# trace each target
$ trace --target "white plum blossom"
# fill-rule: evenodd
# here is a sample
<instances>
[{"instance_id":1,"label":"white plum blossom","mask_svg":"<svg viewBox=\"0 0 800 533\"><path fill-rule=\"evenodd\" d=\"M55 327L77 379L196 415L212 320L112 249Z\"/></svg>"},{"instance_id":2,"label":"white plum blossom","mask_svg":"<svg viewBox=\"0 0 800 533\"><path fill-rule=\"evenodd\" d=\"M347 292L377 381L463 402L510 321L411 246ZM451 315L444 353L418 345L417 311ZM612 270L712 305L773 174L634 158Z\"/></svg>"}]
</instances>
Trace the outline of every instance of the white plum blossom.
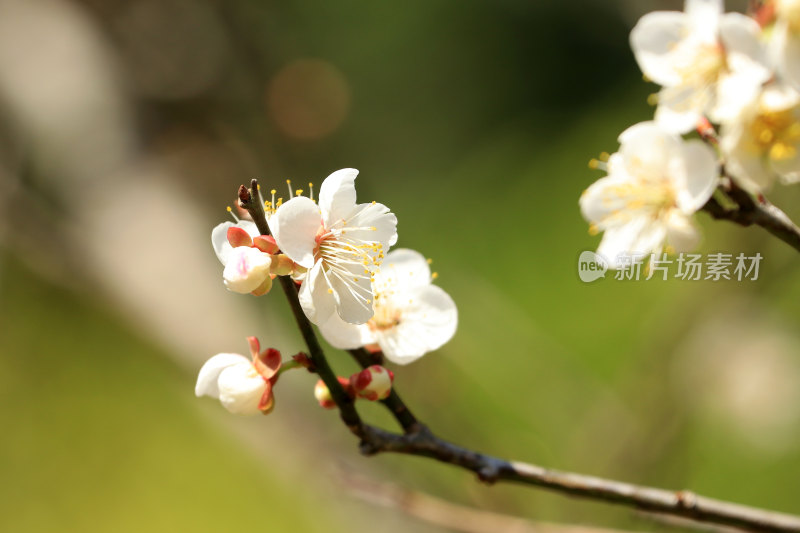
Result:
<instances>
[{"instance_id":1,"label":"white plum blossom","mask_svg":"<svg viewBox=\"0 0 800 533\"><path fill-rule=\"evenodd\" d=\"M199 373L195 391L197 398L204 395L219 399L224 408L234 414L247 415L261 413L267 414L272 410L274 403L272 389L281 365L281 355L277 350L269 349L260 352L258 340L254 337L249 337L252 359L233 353L221 353L212 357L204 364Z\"/></svg>"},{"instance_id":2,"label":"white plum blossom","mask_svg":"<svg viewBox=\"0 0 800 533\"><path fill-rule=\"evenodd\" d=\"M373 294L371 284L372 275L380 265L385 252L397 241L396 218L385 205L376 202L357 204L354 181L358 173L356 169L342 169L329 175L321 185L318 204L308 197L297 196L282 204L269 219L270 228L280 249L293 261L308 270L300 288L299 297L303 309L310 321L320 325L336 313L345 323L362 324L371 319Z\"/></svg>"},{"instance_id":3,"label":"white plum blossom","mask_svg":"<svg viewBox=\"0 0 800 533\"><path fill-rule=\"evenodd\" d=\"M792 85L795 89L800 90L800 0L774 0L776 20L772 35L770 46L773 58L776 64L777 69L786 81Z\"/></svg>"},{"instance_id":4,"label":"white plum blossom","mask_svg":"<svg viewBox=\"0 0 800 533\"><path fill-rule=\"evenodd\" d=\"M694 128L700 118L707 115L712 122L719 122L733 115L742 100L750 97L772 74L766 64L766 54L760 39L761 31L757 21L738 13L723 13L722 0L686 0L684 12L659 11L648 13L639 20L630 35L630 43L636 59L645 76L661 86L655 120L671 131L683 134Z\"/></svg>"},{"instance_id":5,"label":"white plum blossom","mask_svg":"<svg viewBox=\"0 0 800 533\"><path fill-rule=\"evenodd\" d=\"M452 338L457 328L458 318L455 303L445 291L430 283L433 277L427 260L418 252L408 249L397 249L388 253L381 269L374 277L373 289L375 294L373 306L374 314L366 324L358 325L347 324L334 315L320 325L320 331L329 343L341 350L376 344L380 347L387 359L398 364L408 364L428 352L438 349Z\"/></svg>"},{"instance_id":6,"label":"white plum blossom","mask_svg":"<svg viewBox=\"0 0 800 533\"><path fill-rule=\"evenodd\" d=\"M772 83L759 93L747 105L743 107L737 120L722 124L720 131L720 147L727 158L726 169L740 185L752 192L757 193L769 189L776 177L785 183L794 183L800 180L800 93L793 88L785 84Z\"/></svg>"},{"instance_id":7,"label":"white plum blossom","mask_svg":"<svg viewBox=\"0 0 800 533\"><path fill-rule=\"evenodd\" d=\"M619 135L620 150L611 155L606 166L607 176L592 184L582 195L579 202L583 216L591 223L590 232L605 232L597 252L608 261L611 268L618 268L620 257L662 252L665 241L675 251L688 251L699 242L699 233L692 222L692 216L711 196L718 182L718 166L714 152L700 140L685 141L679 136L666 131L653 121L636 124Z\"/></svg>"}]
</instances>

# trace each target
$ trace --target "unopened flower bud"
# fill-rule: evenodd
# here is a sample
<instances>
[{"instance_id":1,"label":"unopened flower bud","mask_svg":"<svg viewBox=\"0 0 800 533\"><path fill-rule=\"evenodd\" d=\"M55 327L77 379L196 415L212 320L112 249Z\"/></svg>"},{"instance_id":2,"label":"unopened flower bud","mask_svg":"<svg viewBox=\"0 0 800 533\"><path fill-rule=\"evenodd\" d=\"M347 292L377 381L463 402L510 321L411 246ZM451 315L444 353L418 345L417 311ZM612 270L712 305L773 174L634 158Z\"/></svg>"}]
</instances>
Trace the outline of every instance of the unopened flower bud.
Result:
<instances>
[{"instance_id":1,"label":"unopened flower bud","mask_svg":"<svg viewBox=\"0 0 800 533\"><path fill-rule=\"evenodd\" d=\"M281 366L281 354L277 350L270 348L260 352L260 345L256 337L248 337L251 354L250 360L240 354L222 353L215 355L204 364L199 373L195 391L198 397L206 395L218 399L226 409L232 413L245 415L260 413L267 414L274 408L273 388Z\"/></svg>"},{"instance_id":2,"label":"unopened flower bud","mask_svg":"<svg viewBox=\"0 0 800 533\"><path fill-rule=\"evenodd\" d=\"M319 379L315 386L314 394L321 407L328 409L332 409L336 407L336 404L328 388L323 381L324 380ZM348 395L352 397L353 393L349 380L342 377L337 377L340 384Z\"/></svg>"},{"instance_id":3,"label":"unopened flower bud","mask_svg":"<svg viewBox=\"0 0 800 533\"><path fill-rule=\"evenodd\" d=\"M251 363L230 366L221 372L218 379L219 399L225 409L232 413L245 415L256 414L260 411L260 402L266 391L271 388L270 384L261 376Z\"/></svg>"},{"instance_id":4,"label":"unopened flower bud","mask_svg":"<svg viewBox=\"0 0 800 533\"><path fill-rule=\"evenodd\" d=\"M326 409L332 409L336 407L336 405L331 395L330 391L321 378L315 385L314 394L320 406Z\"/></svg>"},{"instance_id":5,"label":"unopened flower bud","mask_svg":"<svg viewBox=\"0 0 800 533\"><path fill-rule=\"evenodd\" d=\"M355 374L350 377L350 384L358 397L364 398L371 401L380 400L387 398L391 391L393 377L393 373L380 365L373 365Z\"/></svg>"},{"instance_id":6,"label":"unopened flower bud","mask_svg":"<svg viewBox=\"0 0 800 533\"><path fill-rule=\"evenodd\" d=\"M230 290L237 293L246 294L262 288L270 273L271 256L253 247L240 246L232 249L229 256L223 272L225 286ZM266 287L265 291L259 291L262 295L270 289Z\"/></svg>"}]
</instances>

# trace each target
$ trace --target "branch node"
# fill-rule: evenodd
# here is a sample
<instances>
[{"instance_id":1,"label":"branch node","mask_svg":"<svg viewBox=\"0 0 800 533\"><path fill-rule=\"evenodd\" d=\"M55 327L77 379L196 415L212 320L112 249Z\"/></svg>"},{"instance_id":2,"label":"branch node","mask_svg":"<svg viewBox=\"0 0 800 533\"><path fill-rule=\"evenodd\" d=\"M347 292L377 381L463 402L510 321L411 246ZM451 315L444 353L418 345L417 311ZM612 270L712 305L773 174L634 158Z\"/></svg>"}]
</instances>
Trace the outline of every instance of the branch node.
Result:
<instances>
[{"instance_id":1,"label":"branch node","mask_svg":"<svg viewBox=\"0 0 800 533\"><path fill-rule=\"evenodd\" d=\"M684 490L676 492L677 504L680 507L685 509L690 510L696 509L698 502L698 498L696 494L687 490Z\"/></svg>"},{"instance_id":2,"label":"branch node","mask_svg":"<svg viewBox=\"0 0 800 533\"><path fill-rule=\"evenodd\" d=\"M496 466L492 465L486 465L481 468L476 472L479 480L484 483L491 485L495 483L499 477L499 470Z\"/></svg>"},{"instance_id":3,"label":"branch node","mask_svg":"<svg viewBox=\"0 0 800 533\"><path fill-rule=\"evenodd\" d=\"M367 456L371 456L375 455L382 450L374 443L370 441L362 439L359 444L359 450L362 455Z\"/></svg>"}]
</instances>

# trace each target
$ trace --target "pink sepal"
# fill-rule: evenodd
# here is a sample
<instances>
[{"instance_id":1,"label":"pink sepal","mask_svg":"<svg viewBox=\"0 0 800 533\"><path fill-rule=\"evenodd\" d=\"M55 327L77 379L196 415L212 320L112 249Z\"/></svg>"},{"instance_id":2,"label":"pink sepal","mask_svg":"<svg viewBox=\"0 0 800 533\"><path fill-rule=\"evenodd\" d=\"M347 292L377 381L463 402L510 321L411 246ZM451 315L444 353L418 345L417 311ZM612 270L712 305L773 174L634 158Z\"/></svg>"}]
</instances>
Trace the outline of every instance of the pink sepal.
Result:
<instances>
[{"instance_id":1,"label":"pink sepal","mask_svg":"<svg viewBox=\"0 0 800 533\"><path fill-rule=\"evenodd\" d=\"M256 237L252 241L252 245L254 246L263 252L270 254L274 254L278 252L279 248L275 240L272 236L261 235Z\"/></svg>"},{"instance_id":2,"label":"pink sepal","mask_svg":"<svg viewBox=\"0 0 800 533\"><path fill-rule=\"evenodd\" d=\"M252 246L253 240L246 230L237 226L231 226L227 231L227 237L228 241L232 247L248 246Z\"/></svg>"},{"instance_id":3,"label":"pink sepal","mask_svg":"<svg viewBox=\"0 0 800 533\"><path fill-rule=\"evenodd\" d=\"M272 393L272 385L268 382L265 390L260 400L258 405L258 409L264 414L269 414L273 410L274 406L274 397Z\"/></svg>"},{"instance_id":4,"label":"pink sepal","mask_svg":"<svg viewBox=\"0 0 800 533\"><path fill-rule=\"evenodd\" d=\"M277 349L269 348L259 354L258 358L254 362L256 368L261 376L266 380L268 380L273 383L277 380L277 374L281 366L281 354Z\"/></svg>"}]
</instances>

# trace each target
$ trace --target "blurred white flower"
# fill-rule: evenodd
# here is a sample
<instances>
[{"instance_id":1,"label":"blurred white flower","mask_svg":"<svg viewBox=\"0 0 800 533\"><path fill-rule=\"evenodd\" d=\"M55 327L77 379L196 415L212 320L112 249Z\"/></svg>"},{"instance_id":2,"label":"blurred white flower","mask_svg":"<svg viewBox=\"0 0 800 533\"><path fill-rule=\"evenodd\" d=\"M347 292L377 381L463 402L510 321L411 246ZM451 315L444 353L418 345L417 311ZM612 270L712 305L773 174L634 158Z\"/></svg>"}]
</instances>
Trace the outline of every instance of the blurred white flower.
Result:
<instances>
[{"instance_id":1,"label":"blurred white flower","mask_svg":"<svg viewBox=\"0 0 800 533\"><path fill-rule=\"evenodd\" d=\"M705 114L714 122L719 122L733 115L743 99L747 99L759 86L770 78L771 74L766 64L765 51L760 41L761 29L756 21L739 13L723 13L722 0L686 0L684 12L656 11L643 16L631 32L630 43L638 64L647 77L663 87L658 95L658 107L654 118L671 132L683 133L691 130Z\"/></svg>"},{"instance_id":2,"label":"blurred white flower","mask_svg":"<svg viewBox=\"0 0 800 533\"><path fill-rule=\"evenodd\" d=\"M373 317L364 325L354 325L345 323L335 315L320 325L320 331L329 343L340 349L349 349L374 344L379 345L385 355L390 361L400 364L410 363L430 351L436 350L450 340L456 331L458 319L455 303L446 292L437 286L431 284L432 277L427 260L418 252L408 249L397 249L388 253L381 269L374 277L373 289L375 293Z\"/></svg>"},{"instance_id":3,"label":"blurred white flower","mask_svg":"<svg viewBox=\"0 0 800 533\"><path fill-rule=\"evenodd\" d=\"M777 69L787 82L791 84L795 89L800 90L800 0L775 0L776 20L771 39L770 47Z\"/></svg>"},{"instance_id":4,"label":"blurred white flower","mask_svg":"<svg viewBox=\"0 0 800 533\"><path fill-rule=\"evenodd\" d=\"M343 169L330 174L321 185L318 205L308 197L298 196L281 205L269 219L270 228L281 250L298 265L309 269L302 283L299 298L307 317L316 324L321 324L336 313L345 323L364 324L373 315L371 278L389 247L397 241L396 218L384 204L374 203L356 204L354 181L358 173L356 169Z\"/></svg>"},{"instance_id":5,"label":"blurred white flower","mask_svg":"<svg viewBox=\"0 0 800 533\"><path fill-rule=\"evenodd\" d=\"M785 183L794 183L800 180L800 93L790 86L773 83L760 92L743 108L735 121L723 122L720 131L720 146L726 157L726 170L745 188L753 192L760 192L769 188L777 176Z\"/></svg>"},{"instance_id":6,"label":"blurred white flower","mask_svg":"<svg viewBox=\"0 0 800 533\"><path fill-rule=\"evenodd\" d=\"M582 195L579 202L583 216L591 224L590 231L605 231L597 252L607 259L611 268L618 268L620 255L631 256L661 252L665 241L676 251L687 251L696 246L700 236L692 221L692 214L701 208L711 196L718 182L718 166L714 152L700 140L683 141L679 135L666 132L659 124L651 121L637 124L627 129L619 136L620 150L611 155L605 168L608 174L590 186Z\"/></svg>"},{"instance_id":7,"label":"blurred white flower","mask_svg":"<svg viewBox=\"0 0 800 533\"><path fill-rule=\"evenodd\" d=\"M272 388L276 380L281 364L281 353L271 348L260 352L259 341L254 337L249 337L252 360L238 354L230 353L221 353L212 357L204 364L199 373L195 391L197 398L204 395L219 399L225 409L234 414L247 415L261 413L267 414L272 410L274 403Z\"/></svg>"}]
</instances>

